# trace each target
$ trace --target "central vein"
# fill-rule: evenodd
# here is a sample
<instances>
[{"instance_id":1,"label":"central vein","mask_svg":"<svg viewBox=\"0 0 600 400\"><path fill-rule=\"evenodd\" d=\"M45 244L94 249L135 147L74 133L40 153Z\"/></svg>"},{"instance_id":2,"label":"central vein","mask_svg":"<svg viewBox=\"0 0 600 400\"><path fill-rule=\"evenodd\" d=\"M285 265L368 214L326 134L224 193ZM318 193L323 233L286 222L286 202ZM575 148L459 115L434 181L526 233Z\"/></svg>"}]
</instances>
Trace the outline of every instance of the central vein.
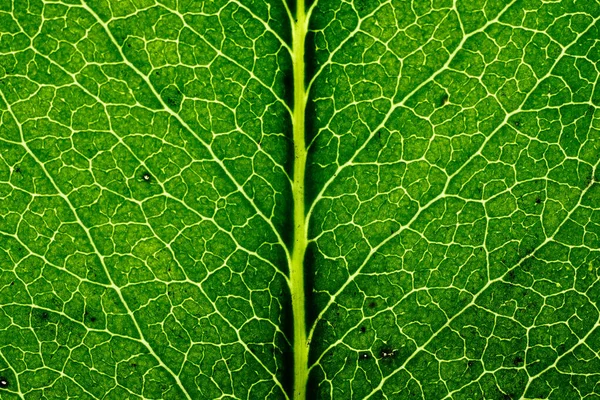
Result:
<instances>
[{"instance_id":1,"label":"central vein","mask_svg":"<svg viewBox=\"0 0 600 400\"><path fill-rule=\"evenodd\" d=\"M305 189L304 184L306 159L305 136L305 114L306 100L305 77L305 53L306 19L304 0L297 0L296 17L293 29L293 64L294 86L293 132L294 152L295 156L293 178L294 214L294 241L292 257L292 264L290 270L291 292L294 327L293 349L294 357L294 400L306 400L306 388L308 377L308 347L306 329L304 276L304 259L307 241L305 218Z\"/></svg>"}]
</instances>

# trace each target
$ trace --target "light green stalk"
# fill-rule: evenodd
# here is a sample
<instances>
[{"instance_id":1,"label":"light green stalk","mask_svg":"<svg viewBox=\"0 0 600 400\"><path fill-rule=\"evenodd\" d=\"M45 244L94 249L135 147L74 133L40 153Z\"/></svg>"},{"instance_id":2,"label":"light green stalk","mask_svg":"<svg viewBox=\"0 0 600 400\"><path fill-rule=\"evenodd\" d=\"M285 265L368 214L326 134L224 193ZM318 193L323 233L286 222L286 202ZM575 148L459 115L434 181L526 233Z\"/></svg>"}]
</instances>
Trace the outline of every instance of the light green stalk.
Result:
<instances>
[{"instance_id":1,"label":"light green stalk","mask_svg":"<svg viewBox=\"0 0 600 400\"><path fill-rule=\"evenodd\" d=\"M294 164L293 190L294 200L294 243L290 273L294 329L293 349L294 355L294 400L306 400L306 388L308 377L308 347L306 329L304 274L304 259L307 242L307 235L305 221L305 188L304 184L306 160L305 133L305 117L306 99L305 76L305 40L307 27L304 0L297 0L296 17L293 29L293 60L294 88L293 133L295 159Z\"/></svg>"}]
</instances>

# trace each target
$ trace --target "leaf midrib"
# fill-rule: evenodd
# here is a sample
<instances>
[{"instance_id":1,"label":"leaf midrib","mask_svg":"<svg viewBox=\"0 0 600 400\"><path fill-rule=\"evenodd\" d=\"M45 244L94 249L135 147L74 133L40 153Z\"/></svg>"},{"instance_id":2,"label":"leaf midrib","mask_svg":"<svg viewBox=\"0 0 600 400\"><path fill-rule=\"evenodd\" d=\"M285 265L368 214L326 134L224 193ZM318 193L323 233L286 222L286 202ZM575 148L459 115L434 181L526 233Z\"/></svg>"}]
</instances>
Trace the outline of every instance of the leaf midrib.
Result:
<instances>
[{"instance_id":1,"label":"leaf midrib","mask_svg":"<svg viewBox=\"0 0 600 400\"><path fill-rule=\"evenodd\" d=\"M307 95L305 83L305 44L307 29L307 19L304 0L296 0L296 16L293 27L293 50L292 54L294 89L293 130L294 158L293 183L292 188L294 213L293 217L294 229L294 238L290 271L290 287L293 317L293 351L294 355L293 400L305 400L308 377L308 359L309 345L307 339L307 333L305 307L304 259L307 245L307 237L305 207L305 174L307 153L305 143L305 119Z\"/></svg>"}]
</instances>

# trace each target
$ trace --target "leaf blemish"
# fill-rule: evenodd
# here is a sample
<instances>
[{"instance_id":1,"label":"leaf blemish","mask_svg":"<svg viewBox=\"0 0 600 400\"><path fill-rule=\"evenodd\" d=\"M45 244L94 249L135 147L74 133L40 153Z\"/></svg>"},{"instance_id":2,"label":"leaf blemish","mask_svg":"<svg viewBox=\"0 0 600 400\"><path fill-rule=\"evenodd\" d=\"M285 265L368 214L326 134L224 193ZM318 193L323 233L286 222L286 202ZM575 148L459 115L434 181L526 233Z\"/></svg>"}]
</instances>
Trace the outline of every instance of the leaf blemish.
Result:
<instances>
[{"instance_id":1,"label":"leaf blemish","mask_svg":"<svg viewBox=\"0 0 600 400\"><path fill-rule=\"evenodd\" d=\"M440 106L441 107L447 104L449 98L448 94L444 94L441 98L439 102Z\"/></svg>"},{"instance_id":2,"label":"leaf blemish","mask_svg":"<svg viewBox=\"0 0 600 400\"><path fill-rule=\"evenodd\" d=\"M395 358L396 354L395 350L390 347L388 347L386 346L381 349L379 354L381 359Z\"/></svg>"},{"instance_id":3,"label":"leaf blemish","mask_svg":"<svg viewBox=\"0 0 600 400\"><path fill-rule=\"evenodd\" d=\"M8 382L7 378L3 377L0 377L0 388L7 388L9 386L9 382Z\"/></svg>"},{"instance_id":4,"label":"leaf blemish","mask_svg":"<svg viewBox=\"0 0 600 400\"><path fill-rule=\"evenodd\" d=\"M517 366L521 364L524 361L522 357L518 356L513 360L513 365Z\"/></svg>"}]
</instances>

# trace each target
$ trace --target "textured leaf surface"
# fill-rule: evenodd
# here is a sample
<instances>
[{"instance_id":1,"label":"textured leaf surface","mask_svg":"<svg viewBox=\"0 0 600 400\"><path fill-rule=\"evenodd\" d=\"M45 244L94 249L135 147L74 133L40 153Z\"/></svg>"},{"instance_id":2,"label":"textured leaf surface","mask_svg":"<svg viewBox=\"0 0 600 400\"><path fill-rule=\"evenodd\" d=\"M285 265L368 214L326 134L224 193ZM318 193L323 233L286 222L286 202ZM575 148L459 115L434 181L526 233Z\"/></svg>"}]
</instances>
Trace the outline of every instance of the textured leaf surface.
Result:
<instances>
[{"instance_id":1,"label":"textured leaf surface","mask_svg":"<svg viewBox=\"0 0 600 400\"><path fill-rule=\"evenodd\" d=\"M0 0L0 399L8 399L539 399L600 399L600 3L596 0L523 1L417 0L315 0L311 3L271 0ZM306 349L308 362L293 362Z\"/></svg>"}]
</instances>

